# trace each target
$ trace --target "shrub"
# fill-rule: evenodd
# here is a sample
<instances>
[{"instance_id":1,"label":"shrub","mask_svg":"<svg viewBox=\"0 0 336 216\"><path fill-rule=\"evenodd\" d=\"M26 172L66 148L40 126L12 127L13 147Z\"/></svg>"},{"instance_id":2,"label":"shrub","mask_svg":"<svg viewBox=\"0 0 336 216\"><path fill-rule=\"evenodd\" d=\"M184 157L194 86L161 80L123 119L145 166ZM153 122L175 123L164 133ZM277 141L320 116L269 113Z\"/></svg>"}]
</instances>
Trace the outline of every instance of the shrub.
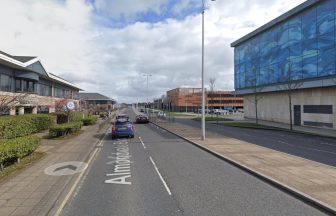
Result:
<instances>
[{"instance_id":1,"label":"shrub","mask_svg":"<svg viewBox=\"0 0 336 216\"><path fill-rule=\"evenodd\" d=\"M49 136L51 137L55 137L66 136L70 134L76 133L76 132L80 131L82 124L82 122L71 122L69 123L61 124L50 127L49 132Z\"/></svg>"},{"instance_id":2,"label":"shrub","mask_svg":"<svg viewBox=\"0 0 336 216\"><path fill-rule=\"evenodd\" d=\"M84 119L87 118L88 118L88 113L86 112L81 112L73 111L75 112L71 112L70 115L70 121L72 122L76 122L81 121L83 120L83 116L84 114Z\"/></svg>"},{"instance_id":3,"label":"shrub","mask_svg":"<svg viewBox=\"0 0 336 216\"><path fill-rule=\"evenodd\" d=\"M8 116L6 116L0 117L0 139L9 139L13 138L26 136L30 135L34 133L37 133L49 128L54 122L55 121L55 117L51 115L47 114L32 114L30 115Z\"/></svg>"},{"instance_id":4,"label":"shrub","mask_svg":"<svg viewBox=\"0 0 336 216\"><path fill-rule=\"evenodd\" d=\"M104 118L108 116L108 113L106 112L100 112L99 117Z\"/></svg>"},{"instance_id":5,"label":"shrub","mask_svg":"<svg viewBox=\"0 0 336 216\"><path fill-rule=\"evenodd\" d=\"M20 137L11 139L4 139L0 140L0 160L1 168L3 168L3 164L16 160L18 161L24 157L30 154L36 150L39 144L40 139L39 137L35 135L31 135L31 136Z\"/></svg>"},{"instance_id":6,"label":"shrub","mask_svg":"<svg viewBox=\"0 0 336 216\"><path fill-rule=\"evenodd\" d=\"M82 120L83 121L83 125L87 126L88 125L93 125L97 122L98 118L95 116L91 116Z\"/></svg>"}]
</instances>

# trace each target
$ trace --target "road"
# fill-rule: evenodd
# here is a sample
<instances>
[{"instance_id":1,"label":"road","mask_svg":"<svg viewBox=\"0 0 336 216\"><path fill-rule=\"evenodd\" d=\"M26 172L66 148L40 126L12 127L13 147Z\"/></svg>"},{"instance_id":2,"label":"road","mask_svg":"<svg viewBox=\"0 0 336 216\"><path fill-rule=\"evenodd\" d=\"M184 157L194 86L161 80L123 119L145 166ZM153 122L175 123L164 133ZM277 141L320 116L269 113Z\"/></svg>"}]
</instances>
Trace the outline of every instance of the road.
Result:
<instances>
[{"instance_id":1,"label":"road","mask_svg":"<svg viewBox=\"0 0 336 216\"><path fill-rule=\"evenodd\" d=\"M304 158L332 166L336 166L336 139L318 136L287 132L284 131L253 129L232 127L221 125L206 123L206 132L212 132L229 137L238 139L261 146ZM199 128L201 126L200 122L185 118L175 118L176 122Z\"/></svg>"},{"instance_id":2,"label":"road","mask_svg":"<svg viewBox=\"0 0 336 216\"><path fill-rule=\"evenodd\" d=\"M110 133L104 138L103 146L95 158L92 164L90 164L73 197L67 204L61 215L115 215L122 216L143 215L147 216L172 215L205 216L222 215L324 215L323 213L301 201L210 154L190 144L175 136L148 123L147 125L136 125L136 138L130 139L110 140ZM134 118L134 113L128 108L127 113Z\"/></svg>"}]
</instances>

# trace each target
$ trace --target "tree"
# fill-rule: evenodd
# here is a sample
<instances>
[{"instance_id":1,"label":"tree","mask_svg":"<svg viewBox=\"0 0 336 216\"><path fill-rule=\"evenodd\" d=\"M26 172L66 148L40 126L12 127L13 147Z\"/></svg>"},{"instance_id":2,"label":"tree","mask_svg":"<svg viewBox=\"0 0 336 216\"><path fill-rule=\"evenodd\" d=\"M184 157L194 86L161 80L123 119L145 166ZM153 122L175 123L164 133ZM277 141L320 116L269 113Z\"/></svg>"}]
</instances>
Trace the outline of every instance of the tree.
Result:
<instances>
[{"instance_id":1,"label":"tree","mask_svg":"<svg viewBox=\"0 0 336 216\"><path fill-rule=\"evenodd\" d=\"M259 101L264 97L262 96L260 96L260 94L263 88L258 86L257 71L255 67L253 67L251 76L249 76L246 80L249 85L253 90L253 98L252 102L254 103L255 109L255 123L258 124L259 124L258 115L258 105Z\"/></svg>"},{"instance_id":2,"label":"tree","mask_svg":"<svg viewBox=\"0 0 336 216\"><path fill-rule=\"evenodd\" d=\"M288 65L288 74L284 74L279 78L284 81L285 81L284 84L279 86L279 90L285 91L288 97L289 113L289 117L290 121L289 122L291 132L293 129L293 124L292 105L292 96L293 92L302 86L303 82L301 82L295 79L295 73L293 73L292 66L292 65L290 62Z\"/></svg>"},{"instance_id":3,"label":"tree","mask_svg":"<svg viewBox=\"0 0 336 216\"><path fill-rule=\"evenodd\" d=\"M210 87L210 101L211 101L210 106L211 108L211 103L213 102L214 96L214 91L216 78L211 78L209 79ZM211 112L211 117L213 114L213 112ZM212 108L213 110L213 107Z\"/></svg>"},{"instance_id":4,"label":"tree","mask_svg":"<svg viewBox=\"0 0 336 216\"><path fill-rule=\"evenodd\" d=\"M70 121L70 115L73 109L71 109L68 105L69 102L74 102L70 93L69 95L67 95L62 99L55 101L55 107L56 113L63 113L66 117L68 124ZM75 109L78 108L78 104L75 104Z\"/></svg>"},{"instance_id":5,"label":"tree","mask_svg":"<svg viewBox=\"0 0 336 216\"><path fill-rule=\"evenodd\" d=\"M9 112L10 109L14 107L24 103L29 95L28 93L7 93L9 94L4 94L0 96L0 115L5 113Z\"/></svg>"}]
</instances>

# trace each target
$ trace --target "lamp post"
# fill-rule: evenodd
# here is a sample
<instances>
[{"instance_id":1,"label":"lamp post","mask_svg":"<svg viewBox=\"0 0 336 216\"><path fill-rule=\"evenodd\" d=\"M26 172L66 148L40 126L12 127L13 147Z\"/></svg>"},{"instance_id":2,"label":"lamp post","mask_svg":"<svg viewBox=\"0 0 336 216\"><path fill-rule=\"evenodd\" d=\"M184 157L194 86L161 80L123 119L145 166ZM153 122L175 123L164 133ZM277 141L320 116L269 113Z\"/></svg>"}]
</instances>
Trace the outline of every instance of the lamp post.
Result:
<instances>
[{"instance_id":1,"label":"lamp post","mask_svg":"<svg viewBox=\"0 0 336 216\"><path fill-rule=\"evenodd\" d=\"M147 82L147 91L146 89L147 97L147 101L146 99L147 107L146 109L147 115L149 114L148 109L149 102L148 99L148 93L149 95L148 88L148 78L153 75L149 74L145 74L142 76L146 76Z\"/></svg>"},{"instance_id":2,"label":"lamp post","mask_svg":"<svg viewBox=\"0 0 336 216\"><path fill-rule=\"evenodd\" d=\"M202 0L202 119L201 123L202 131L202 135L201 139L204 140L205 140L205 97L204 80L204 22L205 4L205 0ZM210 1L214 1L216 0L212 0Z\"/></svg>"}]
</instances>

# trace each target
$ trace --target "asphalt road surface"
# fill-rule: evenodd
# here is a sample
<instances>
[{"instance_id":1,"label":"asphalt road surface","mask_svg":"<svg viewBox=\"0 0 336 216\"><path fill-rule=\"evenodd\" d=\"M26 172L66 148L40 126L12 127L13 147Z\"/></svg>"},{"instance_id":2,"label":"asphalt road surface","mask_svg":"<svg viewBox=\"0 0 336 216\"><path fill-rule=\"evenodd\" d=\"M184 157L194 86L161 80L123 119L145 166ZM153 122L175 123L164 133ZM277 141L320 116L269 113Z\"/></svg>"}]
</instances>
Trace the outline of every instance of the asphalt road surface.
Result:
<instances>
[{"instance_id":1,"label":"asphalt road surface","mask_svg":"<svg viewBox=\"0 0 336 216\"><path fill-rule=\"evenodd\" d=\"M190 144L175 136L152 125L136 125L136 137L132 139L111 140L110 133L106 136L101 150L87 170L73 197L67 204L61 215L86 215L151 216L186 215L190 216L235 215L315 215L324 215L322 212L291 196L212 155ZM127 113L134 118L134 113L129 109Z\"/></svg>"},{"instance_id":2,"label":"asphalt road surface","mask_svg":"<svg viewBox=\"0 0 336 216\"><path fill-rule=\"evenodd\" d=\"M311 160L326 164L332 166L336 166L336 139L318 136L301 134L282 131L269 130L253 129L232 127L221 125L206 123L206 131L216 133L246 141L254 144L272 149L290 154ZM190 119L182 118L175 118L175 121L184 124L199 128L201 127L201 123Z\"/></svg>"}]
</instances>

